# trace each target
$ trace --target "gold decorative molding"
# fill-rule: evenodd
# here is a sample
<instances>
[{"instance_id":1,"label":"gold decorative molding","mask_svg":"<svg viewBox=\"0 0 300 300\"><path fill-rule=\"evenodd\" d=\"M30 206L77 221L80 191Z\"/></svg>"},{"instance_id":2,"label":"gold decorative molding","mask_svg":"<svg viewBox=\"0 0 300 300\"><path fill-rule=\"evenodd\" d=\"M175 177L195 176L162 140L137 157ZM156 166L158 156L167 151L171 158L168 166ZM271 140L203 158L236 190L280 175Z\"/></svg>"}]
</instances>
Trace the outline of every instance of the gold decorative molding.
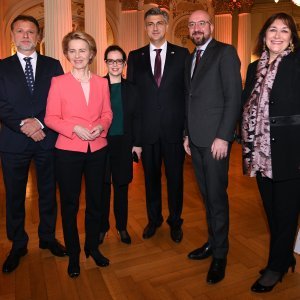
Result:
<instances>
[{"instance_id":1,"label":"gold decorative molding","mask_svg":"<svg viewBox=\"0 0 300 300\"><path fill-rule=\"evenodd\" d=\"M211 0L174 0L169 2L171 3L170 7L173 14L173 18L176 18L180 16L187 15L191 14L193 11L198 10L202 10L209 11L209 7L211 6Z\"/></svg>"},{"instance_id":2,"label":"gold decorative molding","mask_svg":"<svg viewBox=\"0 0 300 300\"><path fill-rule=\"evenodd\" d=\"M179 39L180 40L182 45L185 46L189 38L188 21L187 17L186 19L184 19L177 24L175 31L175 37Z\"/></svg>"},{"instance_id":3,"label":"gold decorative molding","mask_svg":"<svg viewBox=\"0 0 300 300\"><path fill-rule=\"evenodd\" d=\"M122 4L121 8L123 11L126 10L138 10L138 2L140 1L136 0L120 0L121 4Z\"/></svg>"},{"instance_id":4,"label":"gold decorative molding","mask_svg":"<svg viewBox=\"0 0 300 300\"><path fill-rule=\"evenodd\" d=\"M216 15L221 14L226 14L230 13L231 14L235 11L237 10L240 13L250 12L252 6L254 1L252 0L213 0L213 5L215 9L215 13Z\"/></svg>"},{"instance_id":5,"label":"gold decorative molding","mask_svg":"<svg viewBox=\"0 0 300 300\"><path fill-rule=\"evenodd\" d=\"M122 5L122 10L141 10L141 6L142 6L145 4L155 4L159 6L157 7L168 9L166 10L170 10L170 0L145 0L141 1L137 0L120 0L120 1Z\"/></svg>"}]
</instances>

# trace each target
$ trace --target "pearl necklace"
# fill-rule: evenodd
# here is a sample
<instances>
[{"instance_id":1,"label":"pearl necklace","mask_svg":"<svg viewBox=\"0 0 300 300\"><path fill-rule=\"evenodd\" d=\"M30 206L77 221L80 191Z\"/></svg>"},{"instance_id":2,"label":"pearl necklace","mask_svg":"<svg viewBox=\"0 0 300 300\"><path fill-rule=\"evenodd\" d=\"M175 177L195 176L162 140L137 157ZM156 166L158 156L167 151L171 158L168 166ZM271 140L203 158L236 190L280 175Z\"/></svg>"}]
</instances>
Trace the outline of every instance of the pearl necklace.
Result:
<instances>
[{"instance_id":1,"label":"pearl necklace","mask_svg":"<svg viewBox=\"0 0 300 300\"><path fill-rule=\"evenodd\" d=\"M81 83L88 83L90 81L91 77L91 73L92 72L88 71L88 78L86 80L76 77L74 73L73 74L73 70L71 70L71 73L74 78Z\"/></svg>"}]
</instances>

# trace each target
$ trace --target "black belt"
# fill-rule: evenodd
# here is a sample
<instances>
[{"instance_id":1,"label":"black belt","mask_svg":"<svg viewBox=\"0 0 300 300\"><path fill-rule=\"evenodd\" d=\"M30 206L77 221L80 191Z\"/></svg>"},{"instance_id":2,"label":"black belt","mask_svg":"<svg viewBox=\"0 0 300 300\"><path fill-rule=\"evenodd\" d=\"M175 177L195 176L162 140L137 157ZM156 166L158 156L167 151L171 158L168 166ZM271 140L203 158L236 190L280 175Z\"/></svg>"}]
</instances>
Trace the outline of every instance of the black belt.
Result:
<instances>
[{"instance_id":1,"label":"black belt","mask_svg":"<svg viewBox=\"0 0 300 300\"><path fill-rule=\"evenodd\" d=\"M300 115L293 115L289 116L282 116L270 117L270 126L274 127L277 126L287 126L296 125L300 125Z\"/></svg>"}]
</instances>

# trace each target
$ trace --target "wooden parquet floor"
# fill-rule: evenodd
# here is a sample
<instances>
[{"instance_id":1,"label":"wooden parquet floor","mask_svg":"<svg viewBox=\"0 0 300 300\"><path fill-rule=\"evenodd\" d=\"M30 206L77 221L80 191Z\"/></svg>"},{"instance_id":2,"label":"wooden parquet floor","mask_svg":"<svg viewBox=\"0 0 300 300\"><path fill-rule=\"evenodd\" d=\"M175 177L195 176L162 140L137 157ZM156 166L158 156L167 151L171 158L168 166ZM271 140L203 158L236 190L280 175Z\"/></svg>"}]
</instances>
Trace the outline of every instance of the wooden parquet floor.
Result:
<instances>
[{"instance_id":1,"label":"wooden parquet floor","mask_svg":"<svg viewBox=\"0 0 300 300\"><path fill-rule=\"evenodd\" d=\"M19 268L9 276L0 272L0 300L42 300L47 299L60 300L127 299L133 300L180 299L188 300L193 299L244 299L300 299L300 257L297 256L298 265L295 274L287 273L282 283L278 284L271 294L261 295L251 293L249 289L258 276L259 269L263 267L266 261L269 238L265 219L255 180L242 176L241 171L241 146L234 145L231 157L229 191L230 203L230 248L226 278L217 285L211 286L206 284L206 274L211 260L193 261L187 259L187 253L203 244L207 238L207 232L204 208L199 195L190 159L186 159L184 176L185 182L183 218L184 238L180 244L175 244L170 238L168 226L165 222L152 239L142 240L142 231L147 222L145 204L144 178L141 164L134 166L134 180L130 187L129 218L128 229L132 237L132 245L126 245L120 242L115 227L114 217L111 215L111 228L100 250L112 261L108 268L97 268L91 258L87 259L81 253L81 275L76 279L70 279L66 273L68 258L56 258L47 251L38 249L37 225L38 220L37 192L35 186L35 174L32 167L28 185L26 207L27 211L26 228L30 238L29 245L29 254L22 259ZM0 258L1 266L11 246L6 237L5 228L5 209L3 179L0 178ZM82 244L84 239L84 193L82 197L78 222ZM168 214L166 196L165 179L163 175L163 214L166 220ZM57 238L63 242L61 219L59 215L57 226Z\"/></svg>"}]
</instances>

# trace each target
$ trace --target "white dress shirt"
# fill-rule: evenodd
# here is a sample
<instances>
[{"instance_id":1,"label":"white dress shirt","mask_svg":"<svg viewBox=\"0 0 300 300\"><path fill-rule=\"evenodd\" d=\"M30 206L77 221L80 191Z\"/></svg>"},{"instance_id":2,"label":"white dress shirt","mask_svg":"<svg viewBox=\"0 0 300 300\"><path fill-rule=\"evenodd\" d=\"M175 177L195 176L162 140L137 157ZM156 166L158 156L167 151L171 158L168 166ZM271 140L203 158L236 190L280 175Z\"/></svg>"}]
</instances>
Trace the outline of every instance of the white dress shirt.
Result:
<instances>
[{"instance_id":1,"label":"white dress shirt","mask_svg":"<svg viewBox=\"0 0 300 300\"><path fill-rule=\"evenodd\" d=\"M30 56L27 56L19 52L17 52L17 55L22 66L24 72L25 74L25 69L26 63L24 59L26 57L31 57L32 59L30 61L32 65L34 78L35 78L36 71L37 59L37 52L33 52Z\"/></svg>"},{"instance_id":2,"label":"white dress shirt","mask_svg":"<svg viewBox=\"0 0 300 300\"><path fill-rule=\"evenodd\" d=\"M167 47L167 41L165 41L165 42L162 46L158 48L154 46L154 45L150 43L150 55L151 65L153 76L154 74L154 67L155 63L156 53L155 49L162 49L161 53L160 51L161 61L161 77L162 77L164 69L166 57Z\"/></svg>"}]
</instances>

